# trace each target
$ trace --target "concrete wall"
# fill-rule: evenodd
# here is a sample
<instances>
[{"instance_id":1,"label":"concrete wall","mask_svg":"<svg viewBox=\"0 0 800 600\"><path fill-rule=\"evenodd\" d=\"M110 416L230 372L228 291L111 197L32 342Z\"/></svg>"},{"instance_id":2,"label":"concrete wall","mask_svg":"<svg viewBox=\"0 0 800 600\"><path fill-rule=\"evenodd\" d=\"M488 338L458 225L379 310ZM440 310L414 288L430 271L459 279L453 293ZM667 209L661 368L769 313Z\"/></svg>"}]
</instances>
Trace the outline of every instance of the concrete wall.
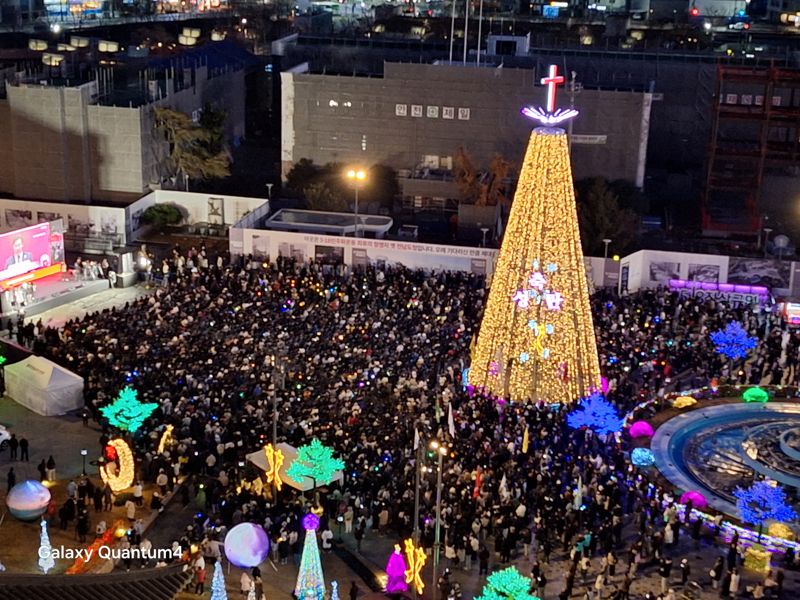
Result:
<instances>
[{"instance_id":1,"label":"concrete wall","mask_svg":"<svg viewBox=\"0 0 800 600\"><path fill-rule=\"evenodd\" d=\"M8 99L0 102L0 191L20 197L47 200L89 202L94 201L134 201L151 188L164 182L167 176L168 146L153 126L153 106L167 106L190 114L208 103L228 111L227 135L231 139L243 137L245 128L245 88L244 71L224 72L208 80L206 66L196 72L196 86L172 94L152 105L141 108L96 105L94 83L72 88L31 85L7 86Z\"/></svg>"},{"instance_id":2,"label":"concrete wall","mask_svg":"<svg viewBox=\"0 0 800 600\"><path fill-rule=\"evenodd\" d=\"M350 77L283 72L282 77L283 108L282 155L284 175L299 158L310 158L319 163L333 162L386 163L398 169L408 169L419 165L425 156L452 157L459 146L464 146L479 166L486 167L496 152L515 162L521 161L533 123L519 113L525 104L541 104L545 98L545 89L535 84L540 74L524 69L461 67L438 65L386 63L383 78ZM615 177L641 183L646 149L646 121L649 116L649 96L643 93L584 90L575 102L582 114L574 121L573 168L577 178L613 173ZM569 104L569 100L562 92L561 105Z\"/></svg>"}]
</instances>

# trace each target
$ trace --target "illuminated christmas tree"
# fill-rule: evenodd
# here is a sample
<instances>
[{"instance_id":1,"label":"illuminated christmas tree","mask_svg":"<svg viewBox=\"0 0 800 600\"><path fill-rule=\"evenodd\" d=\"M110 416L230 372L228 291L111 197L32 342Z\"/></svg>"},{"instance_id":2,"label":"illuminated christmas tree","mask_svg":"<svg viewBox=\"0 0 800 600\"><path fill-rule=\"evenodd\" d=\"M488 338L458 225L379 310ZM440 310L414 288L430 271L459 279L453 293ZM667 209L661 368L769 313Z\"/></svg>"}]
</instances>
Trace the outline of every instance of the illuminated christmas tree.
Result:
<instances>
[{"instance_id":1,"label":"illuminated christmas tree","mask_svg":"<svg viewBox=\"0 0 800 600\"><path fill-rule=\"evenodd\" d=\"M475 600L539 600L529 592L532 584L530 579L520 574L515 567L510 567L501 571L497 571L488 576L486 585L483 590L482 595Z\"/></svg>"},{"instance_id":2,"label":"illuminated christmas tree","mask_svg":"<svg viewBox=\"0 0 800 600\"><path fill-rule=\"evenodd\" d=\"M40 568L45 574L55 566L55 562L52 553L52 548L47 529L47 524L45 520L42 520L40 524L41 529L40 538L40 546L38 552L39 559L38 564Z\"/></svg>"},{"instance_id":3,"label":"illuminated christmas tree","mask_svg":"<svg viewBox=\"0 0 800 600\"><path fill-rule=\"evenodd\" d=\"M797 519L797 514L787 499L784 490L780 487L767 481L757 481L748 488L737 487L733 494L737 500L737 506L741 519L746 523L751 523L758 526L758 535L760 540L764 524L770 520L781 522L790 521Z\"/></svg>"},{"instance_id":4,"label":"illuminated christmas tree","mask_svg":"<svg viewBox=\"0 0 800 600\"><path fill-rule=\"evenodd\" d=\"M551 127L575 115L575 110L555 109L555 85L564 81L551 66L549 77L542 80L548 87L548 109L524 108L523 113L545 124L532 132L521 170L517 189L493 278L481 326L473 352L468 379L470 384L489 393L515 400L544 400L566 403L588 396L600 387L599 364L590 308L587 276L581 247L567 137L563 129Z\"/></svg>"},{"instance_id":5,"label":"illuminated christmas tree","mask_svg":"<svg viewBox=\"0 0 800 600\"><path fill-rule=\"evenodd\" d=\"M318 481L324 484L331 482L337 471L344 468L344 462L333 457L333 450L323 445L318 439L314 438L309 445L302 446L297 449L297 456L288 469L286 474L296 482L302 483L304 476L312 479L315 489Z\"/></svg>"},{"instance_id":6,"label":"illuminated christmas tree","mask_svg":"<svg viewBox=\"0 0 800 600\"><path fill-rule=\"evenodd\" d=\"M145 420L158 408L158 404L152 403L143 403L138 400L138 395L137 391L127 385L120 392L115 400L110 404L99 410L112 426L124 431L135 432L140 428Z\"/></svg>"},{"instance_id":7,"label":"illuminated christmas tree","mask_svg":"<svg viewBox=\"0 0 800 600\"><path fill-rule=\"evenodd\" d=\"M567 422L570 428L577 429L587 427L599 435L606 435L610 433L615 433L621 430L623 423L616 410L600 393L595 393L590 396L581 400L579 405L567 415Z\"/></svg>"},{"instance_id":8,"label":"illuminated christmas tree","mask_svg":"<svg viewBox=\"0 0 800 600\"><path fill-rule=\"evenodd\" d=\"M303 518L302 524L306 532L301 561L295 588L295 596L300 600L323 600L325 593L325 585L316 536L316 531L319 527L320 522L318 517L311 512Z\"/></svg>"},{"instance_id":9,"label":"illuminated christmas tree","mask_svg":"<svg viewBox=\"0 0 800 600\"><path fill-rule=\"evenodd\" d=\"M224 576L221 564L222 563L218 560L215 564L213 576L211 584L211 600L227 600L227 596Z\"/></svg>"}]
</instances>

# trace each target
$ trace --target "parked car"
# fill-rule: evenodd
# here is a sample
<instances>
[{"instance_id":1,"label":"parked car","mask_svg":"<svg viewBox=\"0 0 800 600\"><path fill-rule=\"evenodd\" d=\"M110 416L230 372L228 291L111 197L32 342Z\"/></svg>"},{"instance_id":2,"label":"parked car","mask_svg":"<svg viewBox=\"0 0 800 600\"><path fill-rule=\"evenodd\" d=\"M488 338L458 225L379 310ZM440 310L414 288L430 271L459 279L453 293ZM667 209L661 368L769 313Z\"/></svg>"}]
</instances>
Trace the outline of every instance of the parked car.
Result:
<instances>
[{"instance_id":1,"label":"parked car","mask_svg":"<svg viewBox=\"0 0 800 600\"><path fill-rule=\"evenodd\" d=\"M0 424L0 451L5 450L9 443L11 437L11 433L7 429L7 428Z\"/></svg>"}]
</instances>

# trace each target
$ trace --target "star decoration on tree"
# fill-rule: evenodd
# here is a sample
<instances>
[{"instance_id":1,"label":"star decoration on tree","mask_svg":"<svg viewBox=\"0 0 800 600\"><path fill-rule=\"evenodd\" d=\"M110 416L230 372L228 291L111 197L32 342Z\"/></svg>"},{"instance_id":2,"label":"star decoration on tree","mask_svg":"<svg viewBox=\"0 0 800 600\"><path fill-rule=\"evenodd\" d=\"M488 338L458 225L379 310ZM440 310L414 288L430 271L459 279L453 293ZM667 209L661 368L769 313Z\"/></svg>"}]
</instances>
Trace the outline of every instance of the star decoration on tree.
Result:
<instances>
[{"instance_id":1,"label":"star decoration on tree","mask_svg":"<svg viewBox=\"0 0 800 600\"><path fill-rule=\"evenodd\" d=\"M710 340L715 344L717 352L731 359L739 359L747 357L750 351L756 347L758 340L754 337L750 337L739 322L733 321L726 326L724 330L720 330L710 333Z\"/></svg>"},{"instance_id":2,"label":"star decoration on tree","mask_svg":"<svg viewBox=\"0 0 800 600\"><path fill-rule=\"evenodd\" d=\"M567 416L568 425L573 429L579 429L586 426L600 436L620 431L622 427L622 422L615 409L600 393L595 393L587 398L582 399L578 407Z\"/></svg>"},{"instance_id":3,"label":"star decoration on tree","mask_svg":"<svg viewBox=\"0 0 800 600\"><path fill-rule=\"evenodd\" d=\"M331 481L337 471L344 468L344 461L333 457L333 450L323 445L318 439L314 438L309 445L302 446L297 449L297 456L287 471L287 475L293 480L299 483L306 477L311 478L316 486L317 481L327 483Z\"/></svg>"},{"instance_id":4,"label":"star decoration on tree","mask_svg":"<svg viewBox=\"0 0 800 600\"><path fill-rule=\"evenodd\" d=\"M138 392L129 386L125 386L120 392L115 400L110 404L100 409L101 413L106 417L111 425L121 430L133 433L137 431L148 417L158 408L158 404L152 403L143 403L138 400Z\"/></svg>"},{"instance_id":5,"label":"star decoration on tree","mask_svg":"<svg viewBox=\"0 0 800 600\"><path fill-rule=\"evenodd\" d=\"M272 484L274 480L276 490L280 492L283 482L279 472L284 460L284 456L282 451L273 447L271 443L264 447L264 449L268 464L268 469L266 473L267 482Z\"/></svg>"},{"instance_id":6,"label":"star decoration on tree","mask_svg":"<svg viewBox=\"0 0 800 600\"><path fill-rule=\"evenodd\" d=\"M510 567L501 571L497 571L491 574L487 579L487 583L483 590L482 595L475 600L539 600L530 593L531 581L532 580L520 574L515 567Z\"/></svg>"},{"instance_id":7,"label":"star decoration on tree","mask_svg":"<svg viewBox=\"0 0 800 600\"><path fill-rule=\"evenodd\" d=\"M759 534L766 521L771 520L784 522L797 519L797 514L787 500L784 492L781 487L771 485L768 481L757 481L748 488L737 487L733 494L737 500L737 508L743 521L747 523L751 523L759 527Z\"/></svg>"}]
</instances>

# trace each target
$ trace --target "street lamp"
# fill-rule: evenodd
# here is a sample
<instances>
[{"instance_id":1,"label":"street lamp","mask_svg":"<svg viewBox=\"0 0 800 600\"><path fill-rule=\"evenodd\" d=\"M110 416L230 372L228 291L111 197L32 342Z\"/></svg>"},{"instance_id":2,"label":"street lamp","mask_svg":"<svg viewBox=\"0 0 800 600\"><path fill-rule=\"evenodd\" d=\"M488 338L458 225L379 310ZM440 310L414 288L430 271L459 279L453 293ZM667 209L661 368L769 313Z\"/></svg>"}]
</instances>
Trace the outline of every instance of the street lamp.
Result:
<instances>
[{"instance_id":1,"label":"street lamp","mask_svg":"<svg viewBox=\"0 0 800 600\"><path fill-rule=\"evenodd\" d=\"M366 181L366 171L359 169L352 169L347 172L347 178L353 182L355 196L354 219L354 236L355 238L359 237L358 228L358 199L359 183Z\"/></svg>"},{"instance_id":2,"label":"street lamp","mask_svg":"<svg viewBox=\"0 0 800 600\"><path fill-rule=\"evenodd\" d=\"M88 450L84 448L80 450L80 453L82 457L83 464L82 471L82 475L85 476L86 474L86 457L88 454Z\"/></svg>"},{"instance_id":3,"label":"street lamp","mask_svg":"<svg viewBox=\"0 0 800 600\"><path fill-rule=\"evenodd\" d=\"M765 231L764 251L764 255L766 258L767 254L767 250L769 238L770 233L774 230L771 228L765 227L767 228L763 228L764 233Z\"/></svg>"},{"instance_id":4,"label":"street lamp","mask_svg":"<svg viewBox=\"0 0 800 600\"><path fill-rule=\"evenodd\" d=\"M441 444L437 439L430 443L430 448L438 453L437 489L436 494L436 517L434 547L433 572L433 580L432 584L433 594L433 600L437 600L438 588L438 572L440 557L440 544L441 508L443 457L447 454L448 450L446 445Z\"/></svg>"},{"instance_id":5,"label":"street lamp","mask_svg":"<svg viewBox=\"0 0 800 600\"><path fill-rule=\"evenodd\" d=\"M604 259L608 259L608 247L612 240L608 238L605 238L601 240L604 244Z\"/></svg>"}]
</instances>

